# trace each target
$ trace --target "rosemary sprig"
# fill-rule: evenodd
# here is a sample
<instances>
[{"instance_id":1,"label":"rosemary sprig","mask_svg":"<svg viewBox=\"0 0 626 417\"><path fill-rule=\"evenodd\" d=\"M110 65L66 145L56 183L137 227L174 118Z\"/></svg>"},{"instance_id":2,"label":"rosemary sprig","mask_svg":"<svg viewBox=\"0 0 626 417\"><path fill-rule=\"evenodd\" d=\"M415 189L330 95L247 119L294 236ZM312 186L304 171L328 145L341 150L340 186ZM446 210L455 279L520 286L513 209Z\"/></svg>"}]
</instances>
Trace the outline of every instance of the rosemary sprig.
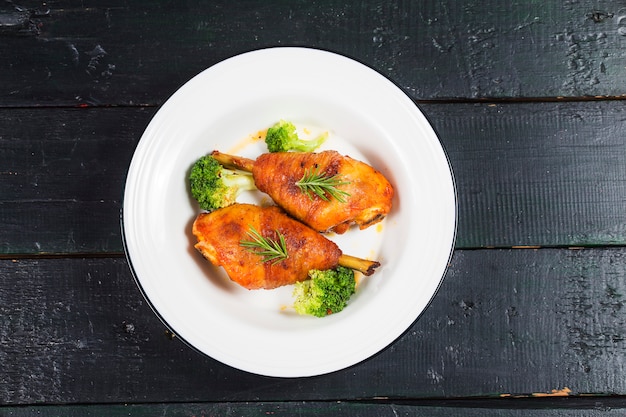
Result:
<instances>
[{"instance_id":1,"label":"rosemary sprig","mask_svg":"<svg viewBox=\"0 0 626 417\"><path fill-rule=\"evenodd\" d=\"M296 184L300 189L304 193L313 201L313 193L325 201L329 201L329 195L342 203L346 202L345 197L350 196L348 192L336 188L341 185L349 184L351 182L342 181L338 175L329 176L319 172L319 168L311 169L306 170L303 176Z\"/></svg>"},{"instance_id":2,"label":"rosemary sprig","mask_svg":"<svg viewBox=\"0 0 626 417\"><path fill-rule=\"evenodd\" d=\"M248 250L257 254L263 257L263 262L272 262L273 265L280 262L283 260L288 258L288 254L284 236L277 230L275 232L279 240L275 240L264 237L253 227L249 225L250 229L247 233L253 240L241 240L239 244Z\"/></svg>"}]
</instances>

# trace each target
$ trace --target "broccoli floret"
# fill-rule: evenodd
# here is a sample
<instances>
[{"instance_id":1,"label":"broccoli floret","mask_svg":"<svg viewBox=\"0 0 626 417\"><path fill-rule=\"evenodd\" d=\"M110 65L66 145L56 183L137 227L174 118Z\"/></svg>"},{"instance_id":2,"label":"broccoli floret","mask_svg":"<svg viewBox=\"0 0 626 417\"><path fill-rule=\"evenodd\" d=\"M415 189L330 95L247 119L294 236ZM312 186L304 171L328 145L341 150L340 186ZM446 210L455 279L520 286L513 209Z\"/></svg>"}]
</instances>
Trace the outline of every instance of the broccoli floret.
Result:
<instances>
[{"instance_id":1,"label":"broccoli floret","mask_svg":"<svg viewBox=\"0 0 626 417\"><path fill-rule=\"evenodd\" d=\"M294 124L285 120L281 120L268 129L265 140L269 152L286 152L291 151L312 152L324 143L328 136L327 131L316 138L311 140L303 140L299 138Z\"/></svg>"},{"instance_id":2,"label":"broccoli floret","mask_svg":"<svg viewBox=\"0 0 626 417\"><path fill-rule=\"evenodd\" d=\"M355 279L353 270L339 265L337 268L326 270L313 270L309 271L309 279L295 284L293 294L295 298L294 307L297 313L303 315L310 315L322 317L342 311L346 306L348 301L355 291Z\"/></svg>"},{"instance_id":3,"label":"broccoli floret","mask_svg":"<svg viewBox=\"0 0 626 417\"><path fill-rule=\"evenodd\" d=\"M198 159L191 168L189 179L191 193L193 198L197 200L201 209L210 211L219 208L235 203L236 199L243 191L256 189L252 175L247 173L241 173L225 168L215 160L212 156L207 155Z\"/></svg>"}]
</instances>

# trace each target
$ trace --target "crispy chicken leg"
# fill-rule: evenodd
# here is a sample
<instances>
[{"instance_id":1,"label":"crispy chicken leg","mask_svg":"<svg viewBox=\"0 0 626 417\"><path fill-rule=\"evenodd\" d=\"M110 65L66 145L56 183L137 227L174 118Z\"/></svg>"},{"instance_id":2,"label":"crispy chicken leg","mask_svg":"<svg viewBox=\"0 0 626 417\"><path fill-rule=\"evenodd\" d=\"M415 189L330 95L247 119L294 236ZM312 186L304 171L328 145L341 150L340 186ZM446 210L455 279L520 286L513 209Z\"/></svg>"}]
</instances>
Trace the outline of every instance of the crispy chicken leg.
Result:
<instances>
[{"instance_id":1,"label":"crispy chicken leg","mask_svg":"<svg viewBox=\"0 0 626 417\"><path fill-rule=\"evenodd\" d=\"M363 229L381 221L391 210L394 191L388 180L378 171L369 165L333 151L326 151L317 153L295 152L265 153L261 155L255 160L230 155L214 151L211 155L223 165L246 171L252 172L256 186L261 191L267 194L289 214L318 231L325 232L333 231L340 234L345 233L351 225L356 224ZM306 174L316 172L328 177L335 177L342 182L336 188L345 193L342 201L326 194L326 199L303 192L297 184Z\"/></svg>"},{"instance_id":2,"label":"crispy chicken leg","mask_svg":"<svg viewBox=\"0 0 626 417\"><path fill-rule=\"evenodd\" d=\"M362 272L367 275L371 275L380 263L344 255L337 245L312 229L286 215L280 208L273 206L265 208L249 204L235 204L209 213L200 213L193 224L193 233L198 241L195 246L203 256L216 266L222 266L231 280L248 289L270 289L307 279L309 269L327 270L342 265ZM263 238L278 241L283 236L287 257L278 261L265 260L258 250L247 248L241 243L252 240L251 230L256 230Z\"/></svg>"}]
</instances>

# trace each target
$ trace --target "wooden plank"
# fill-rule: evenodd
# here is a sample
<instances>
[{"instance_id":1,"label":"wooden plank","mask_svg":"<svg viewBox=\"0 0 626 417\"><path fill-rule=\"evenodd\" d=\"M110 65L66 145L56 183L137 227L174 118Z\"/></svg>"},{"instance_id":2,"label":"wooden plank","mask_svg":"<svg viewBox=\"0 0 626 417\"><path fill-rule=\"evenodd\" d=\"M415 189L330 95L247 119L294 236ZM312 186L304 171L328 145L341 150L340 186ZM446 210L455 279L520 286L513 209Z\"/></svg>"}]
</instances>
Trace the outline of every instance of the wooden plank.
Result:
<instances>
[{"instance_id":1,"label":"wooden plank","mask_svg":"<svg viewBox=\"0 0 626 417\"><path fill-rule=\"evenodd\" d=\"M620 245L626 243L626 215L623 210L626 202L626 135L626 109L619 101L600 102L513 104L422 104L422 109L437 131L449 155L457 183L459 206L458 248L528 246ZM155 110L151 108L108 108L104 109L3 109L0 130L0 233L0 252L6 255L37 253L121 253L123 249L119 221L126 172L137 142Z\"/></svg>"},{"instance_id":2,"label":"wooden plank","mask_svg":"<svg viewBox=\"0 0 626 417\"><path fill-rule=\"evenodd\" d=\"M501 408L494 404L491 408L476 406L461 407L410 405L386 403L320 402L268 402L232 403L198 403L99 405L73 405L10 407L0 407L0 412L13 417L29 417L35 415L43 417L91 417L164 416L194 417L199 416L229 416L250 417L283 416L290 417L295 415L304 417L323 415L337 417L357 416L362 417L447 417L452 416L517 417L521 416L536 417L605 417L622 416L626 410L625 408L605 407L602 399L598 399L594 407L569 408L550 408L537 403L536 408L524 407L520 410Z\"/></svg>"},{"instance_id":3,"label":"wooden plank","mask_svg":"<svg viewBox=\"0 0 626 417\"><path fill-rule=\"evenodd\" d=\"M422 106L438 133L449 154L457 185L459 205L458 247L513 246L571 246L624 244L626 240L626 214L623 209L626 205L626 144L624 106L617 102L589 102L583 103L486 104L482 105Z\"/></svg>"},{"instance_id":4,"label":"wooden plank","mask_svg":"<svg viewBox=\"0 0 626 417\"><path fill-rule=\"evenodd\" d=\"M413 399L496 398L626 394L624 375L626 345L624 307L626 288L626 247L610 249L470 250L456 251L441 289L420 319L390 347L374 357L349 369L319 377L299 379L266 378L236 371L193 350L168 332L138 292L124 258L69 258L0 260L0 364L0 404L25 405L36 403L131 403L215 401L342 401L362 399Z\"/></svg>"},{"instance_id":5,"label":"wooden plank","mask_svg":"<svg viewBox=\"0 0 626 417\"><path fill-rule=\"evenodd\" d=\"M297 45L332 50L360 60L390 78L415 99L612 96L624 96L626 45L623 3L617 0L564 2L558 1L502 3L496 0L457 0L391 3L369 0L348 3L336 0L315 2L301 1L292 4L245 1L186 1L184 5L169 2L135 1L78 2L70 0L47 2L24 0L18 13L13 2L6 2L0 9L0 22L5 22L0 45L0 106L65 105L160 104L183 83L202 70L226 58L249 50L275 46Z\"/></svg>"},{"instance_id":6,"label":"wooden plank","mask_svg":"<svg viewBox=\"0 0 626 417\"><path fill-rule=\"evenodd\" d=\"M0 232L0 253L53 253L122 252L122 246L119 219L126 173L137 142L155 109L136 108L131 110L119 109L33 109L5 109L1 111L2 123L0 129L0 222L3 226Z\"/></svg>"},{"instance_id":7,"label":"wooden plank","mask_svg":"<svg viewBox=\"0 0 626 417\"><path fill-rule=\"evenodd\" d=\"M622 209L626 200L626 159L624 134L626 111L618 102L580 103L425 105L421 106L435 128L449 154L457 183L459 202L459 228L457 248L499 246L568 246L622 244L626 241L626 221ZM1 250L4 254L45 253L122 252L119 219L126 170L137 142L155 109L111 109L65 109L53 110L3 109L3 125L0 129L0 182Z\"/></svg>"}]
</instances>

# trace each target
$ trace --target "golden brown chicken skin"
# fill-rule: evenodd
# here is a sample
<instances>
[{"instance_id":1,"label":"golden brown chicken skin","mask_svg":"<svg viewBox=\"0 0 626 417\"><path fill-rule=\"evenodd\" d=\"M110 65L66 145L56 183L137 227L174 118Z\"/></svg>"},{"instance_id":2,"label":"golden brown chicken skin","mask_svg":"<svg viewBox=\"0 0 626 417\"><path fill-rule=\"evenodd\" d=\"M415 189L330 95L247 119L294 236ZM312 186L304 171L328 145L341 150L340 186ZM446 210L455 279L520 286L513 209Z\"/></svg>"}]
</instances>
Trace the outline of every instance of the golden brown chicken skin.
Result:
<instances>
[{"instance_id":1,"label":"golden brown chicken skin","mask_svg":"<svg viewBox=\"0 0 626 417\"><path fill-rule=\"evenodd\" d=\"M248 289L272 289L307 279L309 270L314 269L326 270L336 267L342 253L336 244L305 225L289 217L278 206L264 207L247 204L236 204L208 213L200 213L193 224L193 233L198 241L195 247L214 265L223 267L231 280ZM263 237L278 241L277 232L284 235L288 258L276 263L270 261L264 262L264 258L257 253L242 246L240 242L253 240L249 234L251 227L258 231Z\"/></svg>"},{"instance_id":2,"label":"golden brown chicken skin","mask_svg":"<svg viewBox=\"0 0 626 417\"><path fill-rule=\"evenodd\" d=\"M301 153L295 152L262 154L255 160L252 171L257 188L268 195L288 213L318 231L325 232L333 231L340 234L345 233L353 223L363 229L381 221L391 210L394 191L388 180L379 172L369 165L348 156L344 156L335 151L325 151L318 153ZM328 177L334 176L343 183L336 188L347 193L343 202L327 195L328 202L316 195L311 197L302 191L296 183L313 170Z\"/></svg>"}]
</instances>

